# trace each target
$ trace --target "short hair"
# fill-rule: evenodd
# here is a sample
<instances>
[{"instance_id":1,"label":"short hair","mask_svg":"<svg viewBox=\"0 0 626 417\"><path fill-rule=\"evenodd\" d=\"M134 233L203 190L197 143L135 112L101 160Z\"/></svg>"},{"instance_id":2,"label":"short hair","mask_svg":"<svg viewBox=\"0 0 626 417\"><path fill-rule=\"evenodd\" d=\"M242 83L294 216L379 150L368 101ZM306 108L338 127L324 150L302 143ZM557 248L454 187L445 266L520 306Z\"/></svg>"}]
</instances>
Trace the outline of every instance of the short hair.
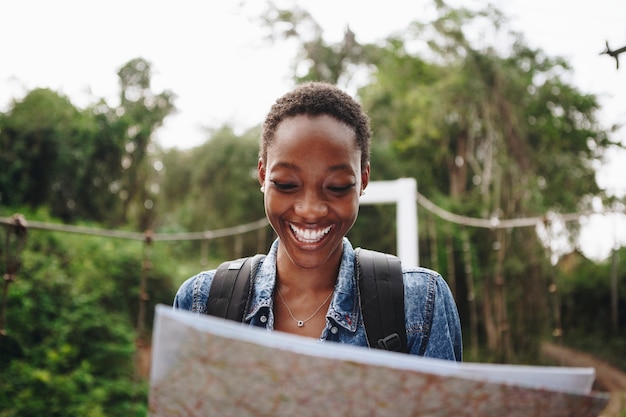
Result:
<instances>
[{"instance_id":1,"label":"short hair","mask_svg":"<svg viewBox=\"0 0 626 417\"><path fill-rule=\"evenodd\" d=\"M310 82L301 85L277 99L267 116L263 125L259 155L262 161L266 161L268 148L274 139L275 133L278 126L283 120L300 115L318 116L323 115L328 115L345 124L354 130L357 146L361 151L361 167L365 167L369 161L370 141L370 128L369 119L360 106L351 96L332 84L321 82Z\"/></svg>"}]
</instances>

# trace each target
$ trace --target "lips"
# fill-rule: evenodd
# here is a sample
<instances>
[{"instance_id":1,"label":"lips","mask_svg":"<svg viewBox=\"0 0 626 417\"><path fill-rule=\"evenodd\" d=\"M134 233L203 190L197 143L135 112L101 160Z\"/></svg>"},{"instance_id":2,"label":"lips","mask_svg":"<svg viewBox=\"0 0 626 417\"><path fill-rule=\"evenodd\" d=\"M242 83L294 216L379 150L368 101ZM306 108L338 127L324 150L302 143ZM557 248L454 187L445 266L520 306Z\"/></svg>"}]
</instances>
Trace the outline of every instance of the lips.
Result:
<instances>
[{"instance_id":1,"label":"lips","mask_svg":"<svg viewBox=\"0 0 626 417\"><path fill-rule=\"evenodd\" d=\"M306 229L300 228L290 223L289 226L294 235L296 239L301 242L310 244L319 242L329 233L333 226L324 227L326 228L310 229Z\"/></svg>"}]
</instances>

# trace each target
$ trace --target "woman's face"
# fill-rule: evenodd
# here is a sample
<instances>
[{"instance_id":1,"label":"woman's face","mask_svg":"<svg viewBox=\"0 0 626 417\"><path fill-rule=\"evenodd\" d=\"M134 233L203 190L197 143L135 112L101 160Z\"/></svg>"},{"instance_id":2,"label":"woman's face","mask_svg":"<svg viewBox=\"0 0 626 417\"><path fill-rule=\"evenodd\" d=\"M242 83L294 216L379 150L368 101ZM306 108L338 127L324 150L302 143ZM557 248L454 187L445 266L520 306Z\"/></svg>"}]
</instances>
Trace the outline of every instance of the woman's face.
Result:
<instances>
[{"instance_id":1,"label":"woman's face","mask_svg":"<svg viewBox=\"0 0 626 417\"><path fill-rule=\"evenodd\" d=\"M282 121L276 130L274 138L267 151L266 162L259 161L259 179L265 190L265 210L269 221L281 240L278 256L279 263L286 261L285 255L294 264L302 268L316 268L330 263L336 265L341 259L343 238L355 222L358 211L360 193L367 186L369 179L369 166L361 170L361 150L357 147L354 129L328 115L315 116L299 115Z\"/></svg>"}]
</instances>

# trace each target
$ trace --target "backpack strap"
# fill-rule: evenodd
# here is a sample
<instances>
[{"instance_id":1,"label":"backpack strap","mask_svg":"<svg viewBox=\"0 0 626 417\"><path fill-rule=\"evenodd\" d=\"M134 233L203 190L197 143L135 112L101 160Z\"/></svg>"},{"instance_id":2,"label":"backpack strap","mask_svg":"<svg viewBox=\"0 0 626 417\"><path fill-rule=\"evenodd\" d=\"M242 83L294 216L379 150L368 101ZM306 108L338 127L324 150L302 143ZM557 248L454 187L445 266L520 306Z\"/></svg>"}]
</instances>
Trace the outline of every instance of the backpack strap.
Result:
<instances>
[{"instance_id":1,"label":"backpack strap","mask_svg":"<svg viewBox=\"0 0 626 417\"><path fill-rule=\"evenodd\" d=\"M379 252L358 248L356 248L356 275L358 279L358 287L362 313L369 346L387 350L402 352L408 352L405 322L404 299L404 287L401 263L397 257Z\"/></svg>"},{"instance_id":2,"label":"backpack strap","mask_svg":"<svg viewBox=\"0 0 626 417\"><path fill-rule=\"evenodd\" d=\"M256 255L251 258L242 258L237 260L222 263L217 269L210 287L209 296L207 300L207 314L243 323L245 314L248 310L253 282L256 276L260 262L266 255Z\"/></svg>"},{"instance_id":3,"label":"backpack strap","mask_svg":"<svg viewBox=\"0 0 626 417\"><path fill-rule=\"evenodd\" d=\"M402 352L408 352L404 308L404 285L400 260L395 256L374 251L356 248L355 274L357 278L359 299L369 346L373 348ZM254 281L258 270L258 266L265 255L256 255L251 258L244 258L222 263L217 269L212 282L207 303L207 314L243 323L245 314L248 310Z\"/></svg>"}]
</instances>

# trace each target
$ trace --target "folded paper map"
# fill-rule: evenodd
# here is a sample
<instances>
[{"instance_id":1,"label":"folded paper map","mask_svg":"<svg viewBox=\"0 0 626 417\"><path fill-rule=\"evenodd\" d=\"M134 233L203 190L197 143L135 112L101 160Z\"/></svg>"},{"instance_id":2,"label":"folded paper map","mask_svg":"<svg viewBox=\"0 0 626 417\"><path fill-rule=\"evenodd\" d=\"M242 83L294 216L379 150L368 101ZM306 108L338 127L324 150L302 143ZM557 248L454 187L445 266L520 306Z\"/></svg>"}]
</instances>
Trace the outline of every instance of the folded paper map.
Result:
<instances>
[{"instance_id":1,"label":"folded paper map","mask_svg":"<svg viewBox=\"0 0 626 417\"><path fill-rule=\"evenodd\" d=\"M590 392L595 374L593 368L540 367L451 362L328 342L247 326L217 318L175 310L159 304L156 309L149 397L149 417L195 416L270 417L347 416L351 417L456 416L481 417L485 416L582 417L598 416L608 401L608 395Z\"/></svg>"}]
</instances>

